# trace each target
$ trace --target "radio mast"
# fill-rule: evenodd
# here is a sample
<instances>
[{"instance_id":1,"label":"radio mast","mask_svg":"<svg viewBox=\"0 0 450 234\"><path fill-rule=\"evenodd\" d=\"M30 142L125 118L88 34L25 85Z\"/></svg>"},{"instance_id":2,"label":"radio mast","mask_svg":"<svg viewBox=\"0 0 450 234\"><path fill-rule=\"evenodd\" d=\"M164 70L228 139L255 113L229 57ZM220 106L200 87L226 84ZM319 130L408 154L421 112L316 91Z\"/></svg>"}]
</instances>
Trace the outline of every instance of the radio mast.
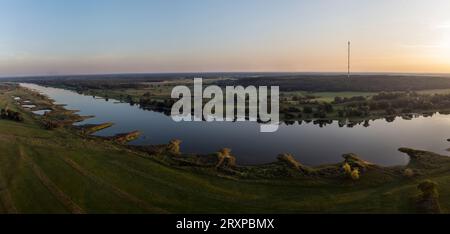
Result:
<instances>
[{"instance_id":1,"label":"radio mast","mask_svg":"<svg viewBox=\"0 0 450 234\"><path fill-rule=\"evenodd\" d=\"M351 47L351 43L352 42L348 41L348 75L347 73L348 77L349 79L350 77L350 57Z\"/></svg>"}]
</instances>

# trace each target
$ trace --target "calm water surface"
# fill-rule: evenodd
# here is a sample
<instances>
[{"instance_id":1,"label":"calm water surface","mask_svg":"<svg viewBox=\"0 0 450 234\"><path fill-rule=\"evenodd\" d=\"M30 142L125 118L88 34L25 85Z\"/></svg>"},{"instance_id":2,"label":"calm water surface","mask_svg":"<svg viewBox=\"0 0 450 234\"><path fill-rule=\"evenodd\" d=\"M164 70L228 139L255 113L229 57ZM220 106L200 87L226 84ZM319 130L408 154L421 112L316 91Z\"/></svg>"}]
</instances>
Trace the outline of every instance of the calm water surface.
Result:
<instances>
[{"instance_id":1,"label":"calm water surface","mask_svg":"<svg viewBox=\"0 0 450 234\"><path fill-rule=\"evenodd\" d=\"M182 151L192 153L205 153L216 152L219 148L227 147L232 149L240 164L260 164L274 161L279 153L288 152L294 154L299 161L307 165L314 165L341 162L343 153L356 153L366 160L385 166L405 164L409 161L407 156L397 151L398 147L407 147L432 151L447 155L446 149L450 147L446 139L450 137L450 116L437 114L432 117L420 117L409 120L398 118L393 122L389 123L384 120L370 121L370 128L359 125L349 128L345 127L339 128L337 121L322 128L314 124L290 125L282 124L276 133L259 133L259 124L252 122L174 122L170 117L158 112L143 110L138 107L112 100L108 101L83 95L67 90L44 87L32 84L21 84L22 86L37 90L51 98L58 104L67 104L66 109L79 110L80 115L94 115L95 117L77 124L91 124L107 122L115 122L114 126L96 133L100 136L108 136L129 131L138 130L144 134L131 144L163 144L174 138L183 140Z\"/></svg>"}]
</instances>

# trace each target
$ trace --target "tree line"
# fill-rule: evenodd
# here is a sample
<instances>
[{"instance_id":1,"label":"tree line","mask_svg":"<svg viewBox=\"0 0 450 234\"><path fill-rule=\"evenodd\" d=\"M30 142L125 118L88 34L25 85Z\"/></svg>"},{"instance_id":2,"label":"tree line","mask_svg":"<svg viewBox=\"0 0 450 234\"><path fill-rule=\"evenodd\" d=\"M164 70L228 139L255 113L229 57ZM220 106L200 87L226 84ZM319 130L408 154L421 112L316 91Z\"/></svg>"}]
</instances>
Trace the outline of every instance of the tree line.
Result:
<instances>
[{"instance_id":1,"label":"tree line","mask_svg":"<svg viewBox=\"0 0 450 234\"><path fill-rule=\"evenodd\" d=\"M445 89L450 88L450 78L435 76L423 76L379 75L355 75L350 78L340 75L293 75L293 76L245 78L234 80L225 80L217 82L222 86L235 85L241 85L245 87L250 85L259 86L280 86L280 91L298 91L321 92L341 92L345 91L362 92L378 92L407 91L435 89Z\"/></svg>"}]
</instances>

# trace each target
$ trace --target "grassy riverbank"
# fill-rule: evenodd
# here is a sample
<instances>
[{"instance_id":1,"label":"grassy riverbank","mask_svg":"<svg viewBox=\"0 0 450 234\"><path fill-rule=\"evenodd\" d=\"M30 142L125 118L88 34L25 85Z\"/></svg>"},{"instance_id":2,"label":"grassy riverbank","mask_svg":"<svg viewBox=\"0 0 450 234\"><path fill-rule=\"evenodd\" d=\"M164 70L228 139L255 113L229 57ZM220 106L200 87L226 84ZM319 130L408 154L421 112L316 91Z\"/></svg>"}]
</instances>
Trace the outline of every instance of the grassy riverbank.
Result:
<instances>
[{"instance_id":1,"label":"grassy riverbank","mask_svg":"<svg viewBox=\"0 0 450 234\"><path fill-rule=\"evenodd\" d=\"M439 200L442 211L450 213L450 158L444 157L427 152L404 150L413 156L409 166L384 168L351 158L346 161L354 167L361 167L359 180L352 180L342 169L342 164L330 165L308 168L284 159L272 164L252 167L229 167L203 166L192 163L188 155L171 156L164 151L152 154L130 148L104 139L84 136L71 127L60 127L49 130L42 125L42 117L36 116L19 106L12 96L26 97L33 103L46 103L40 96L32 95L27 91L9 85L0 87L0 108L7 107L21 113L24 118L23 122L0 119L0 213L221 213L307 213L311 212L352 213L410 213L419 212L414 199L420 192L416 187L422 180L431 179L437 183L440 196ZM404 175L406 167L412 171L412 175Z\"/></svg>"}]
</instances>

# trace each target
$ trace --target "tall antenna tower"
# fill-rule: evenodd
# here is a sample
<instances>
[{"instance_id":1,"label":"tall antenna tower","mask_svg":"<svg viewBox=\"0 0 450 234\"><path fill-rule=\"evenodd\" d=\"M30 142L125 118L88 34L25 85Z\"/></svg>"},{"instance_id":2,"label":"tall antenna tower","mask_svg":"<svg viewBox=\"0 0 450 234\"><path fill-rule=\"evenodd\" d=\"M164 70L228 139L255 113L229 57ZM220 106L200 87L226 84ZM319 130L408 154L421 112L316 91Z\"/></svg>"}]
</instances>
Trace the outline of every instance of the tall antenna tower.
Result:
<instances>
[{"instance_id":1,"label":"tall antenna tower","mask_svg":"<svg viewBox=\"0 0 450 234\"><path fill-rule=\"evenodd\" d=\"M348 41L348 75L347 73L348 77L349 79L350 77L350 57L351 47L351 43L352 42Z\"/></svg>"}]
</instances>

